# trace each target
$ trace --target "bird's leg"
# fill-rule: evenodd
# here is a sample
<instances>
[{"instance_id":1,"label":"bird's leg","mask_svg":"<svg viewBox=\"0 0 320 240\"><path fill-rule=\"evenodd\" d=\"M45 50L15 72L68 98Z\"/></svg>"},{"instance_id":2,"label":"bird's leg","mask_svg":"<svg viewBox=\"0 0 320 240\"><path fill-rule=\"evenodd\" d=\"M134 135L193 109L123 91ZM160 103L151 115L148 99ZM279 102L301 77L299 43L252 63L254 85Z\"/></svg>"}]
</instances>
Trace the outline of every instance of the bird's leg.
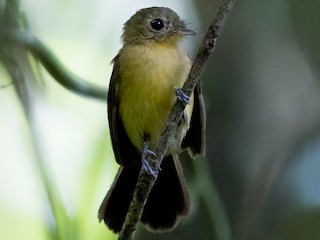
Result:
<instances>
[{"instance_id":1,"label":"bird's leg","mask_svg":"<svg viewBox=\"0 0 320 240\"><path fill-rule=\"evenodd\" d=\"M156 176L156 174L150 166L147 160L146 159L147 154L150 154L156 157L157 155L152 151L148 149L148 144L149 146L148 142L144 142L144 144L142 156L142 166L146 171L154 176ZM156 166L160 169L158 170L161 170L160 167L161 166Z\"/></svg>"},{"instance_id":2,"label":"bird's leg","mask_svg":"<svg viewBox=\"0 0 320 240\"><path fill-rule=\"evenodd\" d=\"M175 89L175 93L178 99L186 103L186 104L190 104L190 97L184 93L182 89L177 87Z\"/></svg>"}]
</instances>

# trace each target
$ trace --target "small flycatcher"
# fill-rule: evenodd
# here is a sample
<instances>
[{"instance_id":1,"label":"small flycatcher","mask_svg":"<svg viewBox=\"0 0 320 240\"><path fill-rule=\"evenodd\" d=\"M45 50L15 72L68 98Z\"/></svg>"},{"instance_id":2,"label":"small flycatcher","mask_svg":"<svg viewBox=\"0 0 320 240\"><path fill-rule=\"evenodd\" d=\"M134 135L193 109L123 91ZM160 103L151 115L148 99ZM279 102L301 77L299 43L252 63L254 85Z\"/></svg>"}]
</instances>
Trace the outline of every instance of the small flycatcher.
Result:
<instances>
[{"instance_id":1,"label":"small flycatcher","mask_svg":"<svg viewBox=\"0 0 320 240\"><path fill-rule=\"evenodd\" d=\"M113 183L102 203L98 215L99 221L103 220L108 227L116 233L120 232L132 198L140 170L144 163L143 157L148 149L152 149L154 145L164 130L170 112L177 97L182 98L180 90L185 82L191 67L191 62L187 52L179 46L180 40L185 36L196 34L187 28L186 25L173 10L163 7L153 7L139 10L125 23L122 37L124 46L113 60L114 67L110 82L108 96L108 118L113 149L117 163L121 165ZM204 152L205 126L205 107L200 83L198 84L193 93L175 132L169 142L169 146L161 166L158 178L148 198L140 221L147 226L149 230L158 231L168 231L175 227L180 216L187 214L189 209L189 196L178 154L183 149L187 149L192 157Z\"/></svg>"}]
</instances>

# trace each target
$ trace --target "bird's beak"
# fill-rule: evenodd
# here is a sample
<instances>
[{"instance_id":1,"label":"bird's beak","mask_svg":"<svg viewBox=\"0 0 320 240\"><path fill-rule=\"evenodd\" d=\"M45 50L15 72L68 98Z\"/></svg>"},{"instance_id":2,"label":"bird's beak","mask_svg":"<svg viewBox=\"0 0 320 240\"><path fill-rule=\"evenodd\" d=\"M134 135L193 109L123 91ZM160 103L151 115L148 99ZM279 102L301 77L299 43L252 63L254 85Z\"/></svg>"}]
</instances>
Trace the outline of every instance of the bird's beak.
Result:
<instances>
[{"instance_id":1,"label":"bird's beak","mask_svg":"<svg viewBox=\"0 0 320 240\"><path fill-rule=\"evenodd\" d=\"M196 34L197 33L184 27L183 27L181 28L180 28L178 32L184 35L186 35L195 36Z\"/></svg>"}]
</instances>

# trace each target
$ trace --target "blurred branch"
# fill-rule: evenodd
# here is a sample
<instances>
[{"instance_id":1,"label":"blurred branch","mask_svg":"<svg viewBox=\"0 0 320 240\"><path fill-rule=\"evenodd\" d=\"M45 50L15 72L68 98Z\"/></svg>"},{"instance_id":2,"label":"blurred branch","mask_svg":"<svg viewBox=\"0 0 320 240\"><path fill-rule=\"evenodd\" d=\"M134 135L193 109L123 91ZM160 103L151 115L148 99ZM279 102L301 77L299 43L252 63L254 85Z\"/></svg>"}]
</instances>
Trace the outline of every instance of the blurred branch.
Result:
<instances>
[{"instance_id":1,"label":"blurred branch","mask_svg":"<svg viewBox=\"0 0 320 240\"><path fill-rule=\"evenodd\" d=\"M137 185L123 226L120 233L119 238L121 240L132 239L137 224L142 214L144 206L148 197L157 178L162 160L167 148L169 139L173 134L185 108L186 104L184 101L177 100L173 107L168 119L166 128L157 142L153 151L156 156L152 154L147 154L146 159L154 174L149 173L146 169L142 168L139 176ZM217 40L221 33L223 27L236 0L224 0L221 4L216 16L209 28L196 57L187 79L182 89L183 92L190 97L196 85L200 80L200 76L204 70L209 57L213 52L215 48Z\"/></svg>"},{"instance_id":2,"label":"blurred branch","mask_svg":"<svg viewBox=\"0 0 320 240\"><path fill-rule=\"evenodd\" d=\"M56 81L69 90L73 92L84 96L91 97L101 100L106 101L107 89L97 86L84 80L69 72L59 61L54 55L42 42L32 35L25 32L13 30L5 30L0 32L0 44L2 45L6 43L15 44L18 46L23 46L40 62Z\"/></svg>"}]
</instances>

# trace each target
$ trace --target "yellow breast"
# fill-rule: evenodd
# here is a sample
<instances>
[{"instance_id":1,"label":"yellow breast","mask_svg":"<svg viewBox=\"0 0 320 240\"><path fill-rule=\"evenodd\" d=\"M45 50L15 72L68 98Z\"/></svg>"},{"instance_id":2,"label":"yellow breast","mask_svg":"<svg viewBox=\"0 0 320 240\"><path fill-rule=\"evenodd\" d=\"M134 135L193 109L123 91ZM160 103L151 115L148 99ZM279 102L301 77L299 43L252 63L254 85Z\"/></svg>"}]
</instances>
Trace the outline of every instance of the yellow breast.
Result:
<instances>
[{"instance_id":1,"label":"yellow breast","mask_svg":"<svg viewBox=\"0 0 320 240\"><path fill-rule=\"evenodd\" d=\"M186 52L179 48L156 44L150 46L134 45L124 46L120 52L119 57L121 82L119 86L119 107L120 115L127 133L133 144L141 151L143 148L144 138L148 137L151 145L157 140L164 129L167 118L176 99L175 92L175 87L182 87L190 70L191 64ZM192 105L188 105L187 114L191 120Z\"/></svg>"}]
</instances>

